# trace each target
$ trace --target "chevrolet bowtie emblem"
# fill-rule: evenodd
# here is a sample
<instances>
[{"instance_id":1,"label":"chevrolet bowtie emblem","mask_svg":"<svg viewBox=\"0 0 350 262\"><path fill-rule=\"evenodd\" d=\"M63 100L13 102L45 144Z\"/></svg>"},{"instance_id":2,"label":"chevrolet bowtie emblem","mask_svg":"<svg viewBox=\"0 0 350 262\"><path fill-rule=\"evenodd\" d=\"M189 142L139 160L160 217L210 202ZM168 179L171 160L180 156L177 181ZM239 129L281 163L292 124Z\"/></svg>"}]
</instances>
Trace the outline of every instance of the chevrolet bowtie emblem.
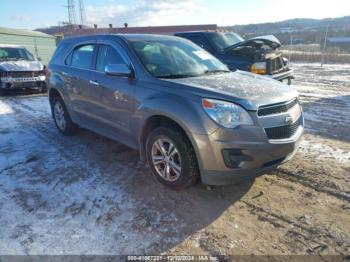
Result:
<instances>
[{"instance_id":1,"label":"chevrolet bowtie emblem","mask_svg":"<svg viewBox=\"0 0 350 262\"><path fill-rule=\"evenodd\" d=\"M291 116L287 116L285 119L285 123L291 123L292 121L292 117Z\"/></svg>"}]
</instances>

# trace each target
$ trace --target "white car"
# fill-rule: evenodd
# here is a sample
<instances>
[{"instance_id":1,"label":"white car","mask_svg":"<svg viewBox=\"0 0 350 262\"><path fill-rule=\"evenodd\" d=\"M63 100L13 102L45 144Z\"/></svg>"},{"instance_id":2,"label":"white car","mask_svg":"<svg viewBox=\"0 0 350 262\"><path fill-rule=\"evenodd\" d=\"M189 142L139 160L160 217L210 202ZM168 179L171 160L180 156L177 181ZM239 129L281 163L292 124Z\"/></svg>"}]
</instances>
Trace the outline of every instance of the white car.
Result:
<instances>
[{"instance_id":1,"label":"white car","mask_svg":"<svg viewBox=\"0 0 350 262\"><path fill-rule=\"evenodd\" d=\"M46 86L45 81L46 79L45 66L39 61L40 59L35 58L25 47L17 45L0 45L0 91L11 90L22 90L26 89L37 90L41 92L46 92Z\"/></svg>"}]
</instances>

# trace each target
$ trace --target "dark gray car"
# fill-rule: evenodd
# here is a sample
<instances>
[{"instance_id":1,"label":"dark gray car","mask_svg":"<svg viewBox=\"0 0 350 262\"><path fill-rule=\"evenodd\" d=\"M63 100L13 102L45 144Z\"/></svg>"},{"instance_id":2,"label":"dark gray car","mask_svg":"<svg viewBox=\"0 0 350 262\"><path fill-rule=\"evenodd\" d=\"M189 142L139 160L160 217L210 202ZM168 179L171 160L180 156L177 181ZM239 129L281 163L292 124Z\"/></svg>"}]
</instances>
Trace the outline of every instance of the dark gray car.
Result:
<instances>
[{"instance_id":1,"label":"dark gray car","mask_svg":"<svg viewBox=\"0 0 350 262\"><path fill-rule=\"evenodd\" d=\"M171 188L182 188L192 185L200 180L204 184L219 185L228 184L238 180L263 174L290 159L294 154L303 131L303 116L296 91L277 81L261 76L241 71L230 72L227 67L209 53L187 40L170 36L142 35L93 35L66 39L61 42L50 63L47 82L53 117L60 132L67 135L73 134L79 126L86 128L139 150L141 159L147 161L158 180Z\"/></svg>"}]
</instances>

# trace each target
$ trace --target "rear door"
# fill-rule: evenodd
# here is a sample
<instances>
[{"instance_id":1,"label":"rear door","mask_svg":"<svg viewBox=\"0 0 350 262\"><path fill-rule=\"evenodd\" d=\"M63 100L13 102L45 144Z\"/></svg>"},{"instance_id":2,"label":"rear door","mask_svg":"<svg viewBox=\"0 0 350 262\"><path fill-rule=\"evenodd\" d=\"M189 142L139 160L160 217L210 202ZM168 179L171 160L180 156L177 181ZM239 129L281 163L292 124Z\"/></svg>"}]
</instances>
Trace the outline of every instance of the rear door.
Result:
<instances>
[{"instance_id":1,"label":"rear door","mask_svg":"<svg viewBox=\"0 0 350 262\"><path fill-rule=\"evenodd\" d=\"M91 74L93 71L93 63L96 50L97 47L95 42L88 42L86 43L80 44L73 49L66 59L65 62L67 66L66 69L61 73L65 78L68 92L71 100L72 109L81 117L86 117L90 118L96 117L96 110L95 104L96 96L95 87L91 81Z\"/></svg>"},{"instance_id":2,"label":"rear door","mask_svg":"<svg viewBox=\"0 0 350 262\"><path fill-rule=\"evenodd\" d=\"M127 54L123 49L121 45L114 41L100 40L98 42L98 51L97 49L95 68L94 81L100 90L99 109L99 118L107 125L119 131L120 136L125 138L131 134L130 129L130 121L134 111L135 103L134 95L135 89L135 84L136 80L134 78L106 75L105 70L106 66L110 64L124 64L131 67L131 62Z\"/></svg>"}]
</instances>

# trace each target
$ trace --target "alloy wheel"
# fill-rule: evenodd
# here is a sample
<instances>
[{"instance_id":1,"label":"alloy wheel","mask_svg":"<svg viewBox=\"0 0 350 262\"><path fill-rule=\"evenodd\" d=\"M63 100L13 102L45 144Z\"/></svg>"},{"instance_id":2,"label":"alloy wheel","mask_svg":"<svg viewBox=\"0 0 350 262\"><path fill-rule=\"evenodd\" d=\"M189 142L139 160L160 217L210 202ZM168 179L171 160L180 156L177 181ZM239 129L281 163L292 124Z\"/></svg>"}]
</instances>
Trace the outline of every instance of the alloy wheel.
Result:
<instances>
[{"instance_id":1,"label":"alloy wheel","mask_svg":"<svg viewBox=\"0 0 350 262\"><path fill-rule=\"evenodd\" d=\"M181 157L179 152L173 142L168 139L160 138L155 141L152 146L152 153L151 151L152 161L153 165L159 176L161 176L164 180L172 182L177 180L180 177L182 168L181 165Z\"/></svg>"},{"instance_id":2,"label":"alloy wheel","mask_svg":"<svg viewBox=\"0 0 350 262\"><path fill-rule=\"evenodd\" d=\"M64 109L61 103L57 102L56 102L54 106L54 115L56 123L59 129L63 131L66 129L66 120L64 114Z\"/></svg>"}]
</instances>

